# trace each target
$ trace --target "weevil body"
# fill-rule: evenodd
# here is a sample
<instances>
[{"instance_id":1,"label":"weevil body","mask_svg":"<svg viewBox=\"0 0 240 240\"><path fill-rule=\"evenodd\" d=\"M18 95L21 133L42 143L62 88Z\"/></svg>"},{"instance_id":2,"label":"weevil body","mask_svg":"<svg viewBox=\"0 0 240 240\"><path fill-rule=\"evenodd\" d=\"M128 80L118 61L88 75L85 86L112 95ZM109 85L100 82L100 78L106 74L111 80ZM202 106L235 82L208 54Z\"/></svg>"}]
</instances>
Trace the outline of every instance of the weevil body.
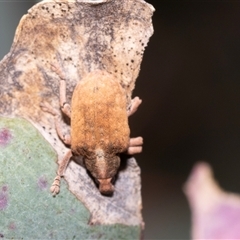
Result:
<instances>
[{"instance_id":1,"label":"weevil body","mask_svg":"<svg viewBox=\"0 0 240 240\"><path fill-rule=\"evenodd\" d=\"M71 149L74 155L83 155L86 167L97 181L98 179L100 192L113 192L111 180L116 174L120 164L119 153L126 151L129 145L129 140L130 132L128 124L127 107L126 97L122 88L118 82L109 74L102 72L95 73L91 73L78 84L75 89L72 97L71 108Z\"/></svg>"},{"instance_id":2,"label":"weevil body","mask_svg":"<svg viewBox=\"0 0 240 240\"><path fill-rule=\"evenodd\" d=\"M60 105L62 110L71 120L71 136L65 136L62 132L59 124L56 120L56 129L59 136L65 143L71 146L71 148L63 159L59 164L58 173L52 185L51 190L54 196L60 192L60 179L64 174L64 172L72 156L82 156L86 167L99 185L99 189L102 194L110 194L115 190L111 182L118 170L120 163L120 159L119 154L124 152L131 154L140 153L142 150L142 137L130 138L130 132L128 124L128 117L133 114L141 103L141 100L136 96L129 105L127 102L127 97L123 89L117 80L110 74L104 71L99 70L88 74L77 84L73 92L71 103L71 107L66 102L66 82L63 75L59 69L53 66L53 70L58 74L61 79L60 84ZM55 111L51 110L49 106L43 105L42 108L51 113L57 118L59 114Z\"/></svg>"}]
</instances>

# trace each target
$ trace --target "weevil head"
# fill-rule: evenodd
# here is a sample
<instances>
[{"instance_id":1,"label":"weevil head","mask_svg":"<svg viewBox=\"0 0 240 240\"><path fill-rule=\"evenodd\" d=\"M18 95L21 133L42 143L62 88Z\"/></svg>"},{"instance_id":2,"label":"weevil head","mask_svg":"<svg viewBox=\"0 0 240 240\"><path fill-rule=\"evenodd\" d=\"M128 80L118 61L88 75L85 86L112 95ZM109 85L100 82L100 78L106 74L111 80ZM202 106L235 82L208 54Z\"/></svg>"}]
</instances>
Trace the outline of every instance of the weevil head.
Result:
<instances>
[{"instance_id":1,"label":"weevil head","mask_svg":"<svg viewBox=\"0 0 240 240\"><path fill-rule=\"evenodd\" d=\"M117 173L118 169L120 165L120 157L114 154L109 154L105 152L101 149L96 149L95 152L94 157L90 158L89 157L85 157L85 163L86 167L90 172L95 179L99 186L99 190L102 194L106 195L110 195L114 192L114 187L112 183L112 180Z\"/></svg>"},{"instance_id":2,"label":"weevil head","mask_svg":"<svg viewBox=\"0 0 240 240\"><path fill-rule=\"evenodd\" d=\"M100 194L107 195L111 195L114 191L114 187L111 182L112 178L108 178L106 179L97 179L97 180L99 184L99 191L102 193Z\"/></svg>"}]
</instances>

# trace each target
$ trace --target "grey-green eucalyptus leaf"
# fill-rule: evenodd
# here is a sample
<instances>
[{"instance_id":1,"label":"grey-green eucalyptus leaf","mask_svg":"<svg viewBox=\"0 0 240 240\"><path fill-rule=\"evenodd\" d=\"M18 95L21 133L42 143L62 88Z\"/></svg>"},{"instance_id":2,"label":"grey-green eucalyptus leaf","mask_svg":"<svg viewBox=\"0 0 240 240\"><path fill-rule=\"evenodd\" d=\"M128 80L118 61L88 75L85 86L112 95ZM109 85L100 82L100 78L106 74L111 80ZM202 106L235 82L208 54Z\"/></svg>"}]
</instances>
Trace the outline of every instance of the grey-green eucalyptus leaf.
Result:
<instances>
[{"instance_id":1,"label":"grey-green eucalyptus leaf","mask_svg":"<svg viewBox=\"0 0 240 240\"><path fill-rule=\"evenodd\" d=\"M54 161L57 157L56 153L50 145L34 127L26 120L19 118L5 118L1 117L0 120L0 238L9 239L139 239L140 233L140 228L120 225L98 225L92 226L88 225L90 214L83 204L68 190L66 182L62 181L61 195L52 198L49 188L54 177L57 165Z\"/></svg>"}]
</instances>

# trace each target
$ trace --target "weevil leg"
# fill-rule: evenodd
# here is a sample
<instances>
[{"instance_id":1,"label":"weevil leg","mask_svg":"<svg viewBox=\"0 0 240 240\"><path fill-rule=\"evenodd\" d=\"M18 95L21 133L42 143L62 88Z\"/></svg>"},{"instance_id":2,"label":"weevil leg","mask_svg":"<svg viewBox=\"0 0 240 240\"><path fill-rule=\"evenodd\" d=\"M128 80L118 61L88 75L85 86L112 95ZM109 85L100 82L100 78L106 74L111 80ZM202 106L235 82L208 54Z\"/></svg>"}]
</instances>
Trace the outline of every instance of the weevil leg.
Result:
<instances>
[{"instance_id":1,"label":"weevil leg","mask_svg":"<svg viewBox=\"0 0 240 240\"><path fill-rule=\"evenodd\" d=\"M140 153L142 152L143 138L141 137L137 137L135 138L131 138L129 144L129 146L126 152L127 154L131 155L135 154ZM135 97L135 98L131 100L131 104L129 109L128 112L128 117L134 114L137 110L139 106L142 102L142 101L139 97Z\"/></svg>"},{"instance_id":2,"label":"weevil leg","mask_svg":"<svg viewBox=\"0 0 240 240\"><path fill-rule=\"evenodd\" d=\"M71 117L71 109L70 104L67 103L66 98L66 82L65 80L61 80L60 83L59 93L60 95L60 106L63 113L66 114L70 119Z\"/></svg>"},{"instance_id":3,"label":"weevil leg","mask_svg":"<svg viewBox=\"0 0 240 240\"><path fill-rule=\"evenodd\" d=\"M134 138L131 138L129 144L129 146L126 152L127 154L132 155L139 153L143 152L142 151L143 139L142 137L138 137Z\"/></svg>"},{"instance_id":4,"label":"weevil leg","mask_svg":"<svg viewBox=\"0 0 240 240\"><path fill-rule=\"evenodd\" d=\"M72 153L70 149L66 154L62 160L59 164L58 170L57 172L57 176L55 177L50 189L51 193L52 191L53 196L56 196L60 191L60 185L61 177L63 177L65 169L66 169L71 159L72 155Z\"/></svg>"},{"instance_id":5,"label":"weevil leg","mask_svg":"<svg viewBox=\"0 0 240 240\"><path fill-rule=\"evenodd\" d=\"M71 109L70 104L67 103L66 96L66 79L63 73L60 69L61 68L56 67L55 65L51 64L51 68L60 78L61 79L59 85L59 97L60 105L62 112L70 118L71 118Z\"/></svg>"},{"instance_id":6,"label":"weevil leg","mask_svg":"<svg viewBox=\"0 0 240 240\"><path fill-rule=\"evenodd\" d=\"M54 117L55 126L57 133L59 137L65 144L70 145L71 145L71 138L69 134L65 134L62 132L61 121L60 121L58 112L54 109L47 103L41 103L40 106L41 107L43 111L47 112L53 115Z\"/></svg>"},{"instance_id":7,"label":"weevil leg","mask_svg":"<svg viewBox=\"0 0 240 240\"><path fill-rule=\"evenodd\" d=\"M142 102L142 101L139 97L135 97L135 98L131 100L131 104L129 109L128 112L128 117L134 114L137 110L139 106Z\"/></svg>"}]
</instances>

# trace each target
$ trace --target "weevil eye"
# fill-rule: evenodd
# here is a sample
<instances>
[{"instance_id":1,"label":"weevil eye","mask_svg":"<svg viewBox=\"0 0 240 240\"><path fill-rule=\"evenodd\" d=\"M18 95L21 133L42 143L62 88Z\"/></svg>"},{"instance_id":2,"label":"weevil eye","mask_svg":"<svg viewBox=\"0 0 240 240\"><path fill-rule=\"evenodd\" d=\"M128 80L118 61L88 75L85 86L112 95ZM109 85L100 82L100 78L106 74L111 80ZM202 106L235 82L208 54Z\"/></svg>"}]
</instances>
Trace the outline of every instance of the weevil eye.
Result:
<instances>
[{"instance_id":1,"label":"weevil eye","mask_svg":"<svg viewBox=\"0 0 240 240\"><path fill-rule=\"evenodd\" d=\"M111 182L111 178L107 178L109 179L97 179L97 180L99 183L99 191L102 193L100 194L107 195L112 195L114 191L114 187Z\"/></svg>"}]
</instances>

